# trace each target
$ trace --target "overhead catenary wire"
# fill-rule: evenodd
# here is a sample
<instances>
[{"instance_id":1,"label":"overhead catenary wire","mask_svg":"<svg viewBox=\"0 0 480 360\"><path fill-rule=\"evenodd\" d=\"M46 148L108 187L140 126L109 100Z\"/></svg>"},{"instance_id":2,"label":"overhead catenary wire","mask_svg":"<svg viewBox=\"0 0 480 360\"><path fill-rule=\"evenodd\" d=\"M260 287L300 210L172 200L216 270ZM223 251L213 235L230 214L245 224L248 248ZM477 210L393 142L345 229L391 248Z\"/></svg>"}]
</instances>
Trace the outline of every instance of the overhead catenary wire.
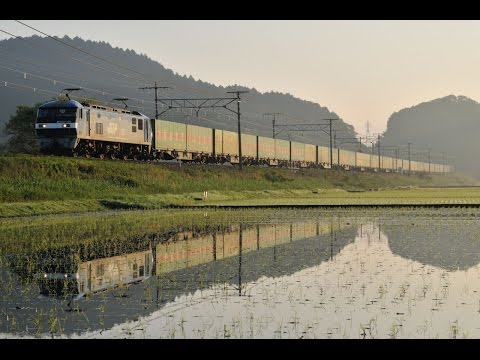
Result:
<instances>
[{"instance_id":1,"label":"overhead catenary wire","mask_svg":"<svg viewBox=\"0 0 480 360\"><path fill-rule=\"evenodd\" d=\"M53 40L63 44L71 48L100 60L128 71L135 73L144 77L143 82L147 77L147 75L122 65L116 63L110 60L101 57L88 51L81 49L66 42L56 37L50 35L42 31L22 22L18 20L14 20L17 22L31 29L44 35Z\"/></svg>"},{"instance_id":2,"label":"overhead catenary wire","mask_svg":"<svg viewBox=\"0 0 480 360\"><path fill-rule=\"evenodd\" d=\"M12 82L5 80L0 79L0 87L13 87L11 86L17 87L23 90L27 89L31 91L38 93L46 93L48 94L61 95L57 92L56 92L40 88ZM214 122L224 125L224 124L214 120L201 117L202 116L197 116L197 118L207 121ZM72 96L72 98L77 99L82 99L82 97L76 96ZM185 118L189 118L192 116L187 114L183 114ZM138 106L130 106L133 108L143 108ZM252 130L252 129L244 127L246 128L243 130ZM118 105L111 102L105 102L111 104ZM410 155L418 155L418 153L413 153ZM255 131L252 132L255 134Z\"/></svg>"},{"instance_id":3,"label":"overhead catenary wire","mask_svg":"<svg viewBox=\"0 0 480 360\"><path fill-rule=\"evenodd\" d=\"M144 78L139 78L97 65L84 60L76 59L60 51L62 55L67 57L74 61L78 61L101 70L114 73L123 77L135 80L142 84L147 82L147 75L123 65L114 62L99 56L91 52L79 48L69 43L22 22L15 19L16 22L42 34L55 41L87 55L109 64L137 74ZM103 89L96 89L92 87L88 87L82 84L77 84L35 74L29 71L24 71L11 67L0 66L9 70L24 74L24 76L28 75L51 82L63 84L70 86L81 86L84 90L98 93L104 95L119 97L123 95L106 91ZM270 127L259 122L254 122L244 119L243 122L253 126L255 132L261 132L260 128L271 130ZM22 40L30 44L43 47L36 43L15 35L7 31L0 29L0 31L8 35ZM144 105L154 103L147 100L136 98L129 96L131 100L139 102L143 105L135 108L149 108ZM180 87L176 86L177 89L206 93L207 91L195 89L190 87ZM256 113L244 112L243 115L247 117L252 117L257 119L261 119L261 115ZM127 88L133 88L139 85L132 83L122 84L116 84L116 86L123 86ZM39 91L46 92L53 94L58 94L54 91L42 90L36 87L30 87L26 86L26 88L35 89ZM289 138L295 138L301 141L305 140L305 138L295 134L289 134ZM211 119L203 118L205 121L214 122L227 126L229 125ZM288 114L283 114L288 118L298 121L299 120ZM74 79L74 76L64 75L63 76ZM168 80L164 80L163 83L173 83ZM314 141L310 136L306 136L310 141ZM322 133L319 138L325 138ZM216 94L221 90L215 90ZM110 102L104 100L105 104ZM248 101L243 100L247 105ZM318 138L314 140L318 143Z\"/></svg>"},{"instance_id":4,"label":"overhead catenary wire","mask_svg":"<svg viewBox=\"0 0 480 360\"><path fill-rule=\"evenodd\" d=\"M141 75L144 77L142 79L110 69L107 69L98 65L90 63L84 60L76 59L62 52L59 52L64 56L66 56L75 61L78 61L97 68L107 71L112 72L125 77L137 80L141 84L149 84L153 81L162 81L168 83L173 83L168 80L164 80L152 79L152 75L148 75L129 68L125 66L117 64L111 60L105 59L97 55L92 53L76 47L58 38L52 36L33 27L16 20L15 21L21 24L48 37L49 38L69 47L116 66L133 72ZM9 35L27 42L36 46L40 46L40 45L22 38L24 37L17 36L6 31L0 29L3 32ZM175 86L179 89L183 89L187 91L190 91L202 93L209 93L206 91L187 87L183 87ZM138 86L140 84L135 84Z\"/></svg>"},{"instance_id":5,"label":"overhead catenary wire","mask_svg":"<svg viewBox=\"0 0 480 360\"><path fill-rule=\"evenodd\" d=\"M71 60L88 65L88 66L99 69L129 78L135 79L142 83L146 81L144 80L140 80L130 75L126 74L97 65L84 60L75 58L63 51L56 49L52 49L50 48L49 50L53 51ZM14 35L4 30L0 29L0 31L8 34L18 39L28 43L35 46L42 48L42 45L36 43L28 40L22 37Z\"/></svg>"}]
</instances>

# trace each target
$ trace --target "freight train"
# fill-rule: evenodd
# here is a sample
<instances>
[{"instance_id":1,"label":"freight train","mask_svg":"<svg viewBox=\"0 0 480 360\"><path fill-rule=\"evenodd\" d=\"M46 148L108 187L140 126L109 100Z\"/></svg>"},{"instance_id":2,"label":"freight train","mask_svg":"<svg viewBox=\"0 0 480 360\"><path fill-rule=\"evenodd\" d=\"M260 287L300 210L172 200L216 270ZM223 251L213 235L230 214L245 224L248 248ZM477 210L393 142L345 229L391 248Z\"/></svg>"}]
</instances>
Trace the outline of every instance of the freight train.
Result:
<instances>
[{"instance_id":1,"label":"freight train","mask_svg":"<svg viewBox=\"0 0 480 360\"><path fill-rule=\"evenodd\" d=\"M330 160L330 147L242 133L242 160L238 152L238 134L235 132L157 119L153 120L138 112L125 109L120 109L68 100L69 101L51 101L39 107L35 127L41 152L47 154L61 153L79 156L117 159L150 160L175 160L205 163L223 163L253 165L332 168L337 167L348 169L394 172L404 171L441 173L453 172L453 167L449 165L417 161L359 152L336 148L332 149L332 164Z\"/></svg>"}]
</instances>

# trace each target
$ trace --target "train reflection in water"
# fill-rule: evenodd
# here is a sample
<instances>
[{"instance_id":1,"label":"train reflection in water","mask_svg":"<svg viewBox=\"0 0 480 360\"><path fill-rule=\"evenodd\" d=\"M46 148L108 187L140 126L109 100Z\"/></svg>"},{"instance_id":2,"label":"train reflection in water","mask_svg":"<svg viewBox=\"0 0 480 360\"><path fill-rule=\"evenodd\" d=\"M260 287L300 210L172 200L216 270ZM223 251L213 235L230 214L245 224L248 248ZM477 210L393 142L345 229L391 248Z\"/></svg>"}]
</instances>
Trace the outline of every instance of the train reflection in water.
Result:
<instances>
[{"instance_id":1,"label":"train reflection in water","mask_svg":"<svg viewBox=\"0 0 480 360\"><path fill-rule=\"evenodd\" d=\"M113 289L128 284L140 282L148 278L152 275L153 258L151 249L146 251L86 261L80 263L76 272L66 273L44 273L39 282L40 293L44 295L73 294L75 301L87 294Z\"/></svg>"},{"instance_id":2,"label":"train reflection in water","mask_svg":"<svg viewBox=\"0 0 480 360\"><path fill-rule=\"evenodd\" d=\"M180 232L167 239L132 241L130 250L108 256L105 250L99 251L105 244L99 246L94 257L91 250L66 248L61 251L56 249L36 257L36 265L29 261L28 266L36 268L36 281L43 296L21 296L21 288L29 282L22 280L22 267L17 260L14 270L15 287L20 289L18 295L0 298L0 309L15 316L17 326L31 334L34 328L33 319L44 313L43 333L48 332L48 320L53 311L58 314L62 332L69 334L76 332L105 328L149 314L180 296L194 292L212 285L225 283L233 285L241 296L245 284L255 281L264 276L274 277L291 274L302 269L317 265L330 259L355 238L357 228L344 220L323 218L315 221L274 224L233 224L208 233ZM4 322L0 324L0 331L9 332L8 324Z\"/></svg>"}]
</instances>

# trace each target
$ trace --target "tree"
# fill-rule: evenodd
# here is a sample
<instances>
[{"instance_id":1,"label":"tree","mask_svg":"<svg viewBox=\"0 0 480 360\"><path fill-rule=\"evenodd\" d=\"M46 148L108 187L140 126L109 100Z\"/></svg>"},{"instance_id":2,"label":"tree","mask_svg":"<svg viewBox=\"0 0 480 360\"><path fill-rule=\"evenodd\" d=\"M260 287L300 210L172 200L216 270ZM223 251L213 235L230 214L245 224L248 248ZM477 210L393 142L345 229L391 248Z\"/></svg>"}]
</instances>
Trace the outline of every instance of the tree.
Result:
<instances>
[{"instance_id":1,"label":"tree","mask_svg":"<svg viewBox=\"0 0 480 360\"><path fill-rule=\"evenodd\" d=\"M33 106L22 105L18 105L15 114L11 116L5 127L5 132L9 137L7 144L7 151L15 153L38 153L39 151L35 130L35 121L38 108L42 103L38 103Z\"/></svg>"}]
</instances>

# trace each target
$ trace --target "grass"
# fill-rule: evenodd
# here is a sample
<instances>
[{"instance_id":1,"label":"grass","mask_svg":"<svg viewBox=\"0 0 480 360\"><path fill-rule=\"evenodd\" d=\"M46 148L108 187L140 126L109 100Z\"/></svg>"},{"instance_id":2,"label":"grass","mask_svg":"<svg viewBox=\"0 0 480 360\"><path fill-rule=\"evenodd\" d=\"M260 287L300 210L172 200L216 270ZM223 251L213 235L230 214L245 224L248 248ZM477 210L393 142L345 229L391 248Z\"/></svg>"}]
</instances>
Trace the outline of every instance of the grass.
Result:
<instances>
[{"instance_id":1,"label":"grass","mask_svg":"<svg viewBox=\"0 0 480 360\"><path fill-rule=\"evenodd\" d=\"M155 211L126 211L97 214L73 215L60 215L31 218L27 222L22 218L4 219L0 226L0 254L7 253L38 251L63 246L83 244L101 243L130 242L134 240L148 239L148 237L186 230L205 229L214 228L231 222L243 220L248 221L267 219L274 215L274 211L237 210L233 211L212 211L207 214L202 210L159 210Z\"/></svg>"},{"instance_id":2,"label":"grass","mask_svg":"<svg viewBox=\"0 0 480 360\"><path fill-rule=\"evenodd\" d=\"M120 209L153 209L169 206L231 204L235 205L264 204L278 204L369 203L373 201L393 201L397 199L448 199L463 199L476 202L479 197L477 189L416 189L421 186L464 185L478 184L472 179L458 174L430 175L423 174L409 176L394 174L359 173L313 169L296 170L255 167L246 167L241 172L237 167L185 165L181 167L174 165L156 164L46 156L18 155L0 155L0 217L6 217ZM203 191L208 191L208 199L203 199Z\"/></svg>"}]
</instances>

